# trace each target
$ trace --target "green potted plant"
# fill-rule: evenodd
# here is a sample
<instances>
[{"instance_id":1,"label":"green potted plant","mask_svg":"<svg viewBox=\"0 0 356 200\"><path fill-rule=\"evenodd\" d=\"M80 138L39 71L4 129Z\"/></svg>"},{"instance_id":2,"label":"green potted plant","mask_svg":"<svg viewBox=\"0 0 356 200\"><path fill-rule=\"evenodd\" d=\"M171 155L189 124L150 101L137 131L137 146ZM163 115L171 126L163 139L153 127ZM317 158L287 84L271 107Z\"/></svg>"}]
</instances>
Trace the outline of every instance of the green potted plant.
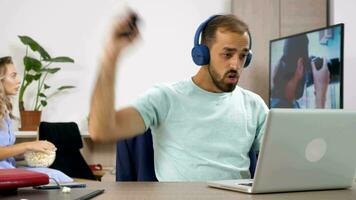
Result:
<instances>
[{"instance_id":1,"label":"green potted plant","mask_svg":"<svg viewBox=\"0 0 356 200\"><path fill-rule=\"evenodd\" d=\"M57 73L61 68L57 67L53 68L51 66L52 63L74 63L74 60L72 58L63 56L57 57L51 57L45 49L38 43L29 36L18 36L20 40L26 47L26 52L23 61L24 67L22 83L20 87L19 96L19 107L21 122L21 126L20 130L37 130L40 121L41 115L41 109L47 105L49 99L61 92L68 89L74 88L74 86L68 85L64 85L57 88L53 90L50 85L46 84L46 80L48 76ZM31 84L36 84L36 89L34 97L33 95L34 106L31 108L25 108L25 104L24 95L26 91ZM31 56L29 50L33 50ZM37 54L39 56L32 56Z\"/></svg>"}]
</instances>

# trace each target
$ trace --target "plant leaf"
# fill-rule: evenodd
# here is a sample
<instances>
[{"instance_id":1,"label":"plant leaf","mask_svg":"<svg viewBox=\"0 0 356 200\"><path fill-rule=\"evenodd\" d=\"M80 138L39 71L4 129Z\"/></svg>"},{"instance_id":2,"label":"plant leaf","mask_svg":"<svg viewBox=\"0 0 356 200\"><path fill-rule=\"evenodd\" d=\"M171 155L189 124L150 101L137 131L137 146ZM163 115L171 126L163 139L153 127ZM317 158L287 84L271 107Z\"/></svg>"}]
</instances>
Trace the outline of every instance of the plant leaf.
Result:
<instances>
[{"instance_id":1,"label":"plant leaf","mask_svg":"<svg viewBox=\"0 0 356 200\"><path fill-rule=\"evenodd\" d=\"M75 88L75 86L62 86L58 88L59 91L62 90Z\"/></svg>"},{"instance_id":2,"label":"plant leaf","mask_svg":"<svg viewBox=\"0 0 356 200\"><path fill-rule=\"evenodd\" d=\"M44 85L44 89L49 89L51 87L49 85L45 84Z\"/></svg>"},{"instance_id":3,"label":"plant leaf","mask_svg":"<svg viewBox=\"0 0 356 200\"><path fill-rule=\"evenodd\" d=\"M47 97L44 93L40 93L39 96L42 97L46 98Z\"/></svg>"},{"instance_id":4,"label":"plant leaf","mask_svg":"<svg viewBox=\"0 0 356 200\"><path fill-rule=\"evenodd\" d=\"M43 73L37 73L37 74L33 76L33 79L37 81L38 80L41 78L42 74Z\"/></svg>"},{"instance_id":5,"label":"plant leaf","mask_svg":"<svg viewBox=\"0 0 356 200\"><path fill-rule=\"evenodd\" d=\"M44 60L46 60L51 59L50 55L46 52L46 50L34 40L31 37L27 36L18 36L23 44L27 45L34 51L39 53Z\"/></svg>"},{"instance_id":6,"label":"plant leaf","mask_svg":"<svg viewBox=\"0 0 356 200\"><path fill-rule=\"evenodd\" d=\"M25 56L23 60L25 66L25 70L28 71L32 70L31 69L37 72L41 70L42 65L40 61L34 58L27 56Z\"/></svg>"},{"instance_id":7,"label":"plant leaf","mask_svg":"<svg viewBox=\"0 0 356 200\"><path fill-rule=\"evenodd\" d=\"M25 79L28 83L29 84L33 81L34 77L35 76L31 75L28 74L25 78Z\"/></svg>"},{"instance_id":8,"label":"plant leaf","mask_svg":"<svg viewBox=\"0 0 356 200\"><path fill-rule=\"evenodd\" d=\"M58 57L47 59L45 59L45 61L50 62L60 62L64 63L67 62L74 63L74 60L72 58L68 57L60 56L62 57Z\"/></svg>"},{"instance_id":9,"label":"plant leaf","mask_svg":"<svg viewBox=\"0 0 356 200\"><path fill-rule=\"evenodd\" d=\"M47 104L47 101L43 100L41 100L41 104L44 108Z\"/></svg>"},{"instance_id":10,"label":"plant leaf","mask_svg":"<svg viewBox=\"0 0 356 200\"><path fill-rule=\"evenodd\" d=\"M44 68L40 71L43 71L53 74L59 71L61 68Z\"/></svg>"}]
</instances>

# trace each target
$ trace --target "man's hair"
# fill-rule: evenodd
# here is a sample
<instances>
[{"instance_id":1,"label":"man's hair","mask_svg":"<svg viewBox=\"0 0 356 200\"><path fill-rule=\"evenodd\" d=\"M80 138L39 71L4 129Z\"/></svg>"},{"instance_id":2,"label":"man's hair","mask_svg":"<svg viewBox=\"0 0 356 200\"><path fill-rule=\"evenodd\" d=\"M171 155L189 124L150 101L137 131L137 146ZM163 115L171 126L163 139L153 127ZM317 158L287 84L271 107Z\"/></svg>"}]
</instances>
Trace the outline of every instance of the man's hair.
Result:
<instances>
[{"instance_id":1,"label":"man's hair","mask_svg":"<svg viewBox=\"0 0 356 200\"><path fill-rule=\"evenodd\" d=\"M226 31L232 32L240 34L244 34L244 33L249 31L248 26L247 24L235 16L235 15L230 14L228 15L220 15L214 18L210 21L208 23L202 33L202 41L201 43L206 45L209 46L214 42L216 35L216 31L220 28Z\"/></svg>"},{"instance_id":2,"label":"man's hair","mask_svg":"<svg viewBox=\"0 0 356 200\"><path fill-rule=\"evenodd\" d=\"M13 62L11 56L8 56L4 57L0 57L0 66L3 66L7 64L13 64Z\"/></svg>"}]
</instances>

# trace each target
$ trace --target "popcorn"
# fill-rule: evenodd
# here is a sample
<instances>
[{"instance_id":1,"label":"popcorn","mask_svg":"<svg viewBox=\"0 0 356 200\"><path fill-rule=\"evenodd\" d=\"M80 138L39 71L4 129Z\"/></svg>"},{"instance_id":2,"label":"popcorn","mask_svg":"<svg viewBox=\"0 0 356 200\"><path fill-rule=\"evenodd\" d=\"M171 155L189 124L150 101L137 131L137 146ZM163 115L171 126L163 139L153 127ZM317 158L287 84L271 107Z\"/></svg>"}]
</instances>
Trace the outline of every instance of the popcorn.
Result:
<instances>
[{"instance_id":1,"label":"popcorn","mask_svg":"<svg viewBox=\"0 0 356 200\"><path fill-rule=\"evenodd\" d=\"M53 163L55 159L56 153L55 151L51 151L47 153L39 152L29 151L24 154L25 158L25 160L29 166L34 167L48 167Z\"/></svg>"},{"instance_id":2,"label":"popcorn","mask_svg":"<svg viewBox=\"0 0 356 200\"><path fill-rule=\"evenodd\" d=\"M63 186L65 187L62 188L62 192L65 193L70 193L71 192L71 188Z\"/></svg>"}]
</instances>

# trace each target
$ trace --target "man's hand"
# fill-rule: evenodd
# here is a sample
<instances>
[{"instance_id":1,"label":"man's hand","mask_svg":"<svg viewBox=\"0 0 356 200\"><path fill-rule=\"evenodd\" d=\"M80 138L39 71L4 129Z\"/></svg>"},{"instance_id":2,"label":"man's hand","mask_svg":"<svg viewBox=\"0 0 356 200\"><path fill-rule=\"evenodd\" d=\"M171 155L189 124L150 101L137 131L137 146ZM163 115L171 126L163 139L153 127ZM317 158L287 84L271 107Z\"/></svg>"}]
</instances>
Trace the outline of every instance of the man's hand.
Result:
<instances>
[{"instance_id":1,"label":"man's hand","mask_svg":"<svg viewBox=\"0 0 356 200\"><path fill-rule=\"evenodd\" d=\"M121 20L116 21L110 34L104 50L104 54L101 61L101 68L94 90L91 102L89 128L90 137L95 141L107 141L112 142L118 139L133 137L133 136L143 132L145 128L145 124L137 110L131 107L115 112L115 88L117 63L120 53L138 37L139 31L136 24L138 20L138 16L133 12L129 12L129 14Z\"/></svg>"},{"instance_id":2,"label":"man's hand","mask_svg":"<svg viewBox=\"0 0 356 200\"><path fill-rule=\"evenodd\" d=\"M137 13L136 15L134 12L130 12L120 20L115 21L114 23L108 39L107 44L104 49L104 60L112 62L115 62L118 55L138 37L139 33L139 31L136 24L138 20Z\"/></svg>"},{"instance_id":3,"label":"man's hand","mask_svg":"<svg viewBox=\"0 0 356 200\"><path fill-rule=\"evenodd\" d=\"M324 57L322 67L318 70L317 70L314 62L311 62L312 69L313 75L315 92L316 104L316 108L323 108L325 107L327 88L328 90L328 85L330 81L330 73L327 67L327 61Z\"/></svg>"}]
</instances>

